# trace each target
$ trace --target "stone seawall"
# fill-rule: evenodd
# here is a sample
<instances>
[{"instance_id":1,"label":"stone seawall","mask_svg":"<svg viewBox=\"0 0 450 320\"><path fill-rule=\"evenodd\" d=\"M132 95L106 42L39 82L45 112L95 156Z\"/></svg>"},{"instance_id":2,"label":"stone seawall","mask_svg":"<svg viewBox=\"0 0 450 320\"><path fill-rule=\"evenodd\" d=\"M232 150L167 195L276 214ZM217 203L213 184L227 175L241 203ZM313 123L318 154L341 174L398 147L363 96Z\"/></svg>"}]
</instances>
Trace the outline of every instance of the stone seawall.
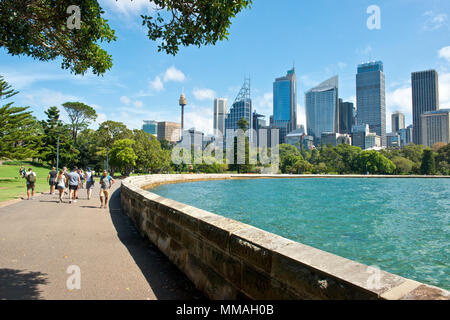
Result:
<instances>
[{"instance_id":1,"label":"stone seawall","mask_svg":"<svg viewBox=\"0 0 450 320\"><path fill-rule=\"evenodd\" d=\"M295 299L384 299L392 300L405 299L450 299L450 293L445 290L424 284L382 271L377 271L367 266L281 237L242 223L159 196L142 188L161 184L205 180L255 178L274 178L279 176L245 175L227 175L158 175L134 177L123 180L121 190L121 201L123 209L133 221L142 235L150 240L181 270L188 276L193 283L211 299L270 299L274 300Z\"/></svg>"}]
</instances>

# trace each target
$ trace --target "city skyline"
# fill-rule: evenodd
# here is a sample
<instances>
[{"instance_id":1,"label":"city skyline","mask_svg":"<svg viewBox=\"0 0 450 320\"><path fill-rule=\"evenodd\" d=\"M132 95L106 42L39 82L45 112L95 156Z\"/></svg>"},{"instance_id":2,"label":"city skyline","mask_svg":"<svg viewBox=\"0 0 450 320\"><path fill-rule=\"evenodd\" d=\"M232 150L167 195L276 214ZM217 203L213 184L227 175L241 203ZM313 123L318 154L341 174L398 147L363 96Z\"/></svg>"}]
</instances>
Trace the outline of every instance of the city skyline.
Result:
<instances>
[{"instance_id":1,"label":"city skyline","mask_svg":"<svg viewBox=\"0 0 450 320\"><path fill-rule=\"evenodd\" d=\"M212 132L213 114L212 105L214 97L223 97L232 101L245 75L252 78L253 111L269 116L272 112L272 81L295 63L298 82L298 123L305 124L304 92L337 73L340 78L340 96L344 101L355 102L354 79L357 65L362 62L376 59L384 62L386 76L387 132L391 132L389 119L392 112L398 110L406 114L406 125L412 124L411 87L411 73L420 70L435 69L439 72L441 108L450 107L450 43L445 40L450 28L448 18L440 13L450 8L450 3L440 0L409 4L379 1L383 19L381 30L370 30L366 27L368 0L358 3L343 1L338 4L327 0L328 11L324 13L320 4L288 2L274 8L264 3L255 3L252 9L237 16L230 31L230 40L205 48L183 48L176 57L167 56L156 52L154 43L148 40L139 24L139 14L146 11L144 0L127 4L104 0L102 3L113 28L117 30L119 42L105 46L113 53L114 68L101 78L89 74L83 77L70 75L68 71L60 69L59 61L48 63L39 63L27 57L11 57L4 51L0 53L0 67L4 76L21 93L15 97L16 105L30 105L38 118L44 118L44 108L76 99L95 107L99 115L98 123L107 119L124 122L131 128L140 128L144 119L153 119L160 121L179 121L179 107L177 101L183 87L189 103L186 109L186 128L194 127L205 132ZM274 48L282 46L283 50L265 49L266 41L261 39L261 33L269 37ZM313 40L328 35L331 30L336 32L336 37L328 37L324 43ZM238 50L250 41L252 50ZM400 14L405 17L400 25L396 24ZM272 23L275 19L282 16L287 18ZM339 45L340 51L328 50ZM295 40L294 34L300 36L301 40Z\"/></svg>"}]
</instances>

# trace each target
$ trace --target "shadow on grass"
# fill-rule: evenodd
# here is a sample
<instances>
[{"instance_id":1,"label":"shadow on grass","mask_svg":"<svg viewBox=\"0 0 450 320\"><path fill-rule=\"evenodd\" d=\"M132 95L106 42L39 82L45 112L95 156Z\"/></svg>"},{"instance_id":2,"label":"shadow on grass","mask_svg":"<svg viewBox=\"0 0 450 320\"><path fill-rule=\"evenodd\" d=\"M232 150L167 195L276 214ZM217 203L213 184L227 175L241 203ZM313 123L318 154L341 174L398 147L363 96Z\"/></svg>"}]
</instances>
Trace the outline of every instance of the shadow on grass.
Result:
<instances>
[{"instance_id":1,"label":"shadow on grass","mask_svg":"<svg viewBox=\"0 0 450 320\"><path fill-rule=\"evenodd\" d=\"M44 285L48 283L46 276L47 275L40 272L28 272L24 270L6 269L0 269L0 300L35 300L40 298L41 292L38 287L40 285Z\"/></svg>"}]
</instances>

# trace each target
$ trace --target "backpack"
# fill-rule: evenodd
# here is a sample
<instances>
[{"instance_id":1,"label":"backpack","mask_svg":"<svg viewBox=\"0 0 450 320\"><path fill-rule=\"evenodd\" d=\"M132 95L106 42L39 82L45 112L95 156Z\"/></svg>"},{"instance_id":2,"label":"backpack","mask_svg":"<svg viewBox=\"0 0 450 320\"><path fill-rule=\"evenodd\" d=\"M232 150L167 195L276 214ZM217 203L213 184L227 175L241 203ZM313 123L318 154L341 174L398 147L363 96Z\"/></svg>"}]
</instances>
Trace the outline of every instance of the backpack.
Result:
<instances>
[{"instance_id":1,"label":"backpack","mask_svg":"<svg viewBox=\"0 0 450 320\"><path fill-rule=\"evenodd\" d=\"M29 175L28 173L27 180L29 183L35 183L36 181L36 175L35 175L32 173L30 173Z\"/></svg>"},{"instance_id":2,"label":"backpack","mask_svg":"<svg viewBox=\"0 0 450 320\"><path fill-rule=\"evenodd\" d=\"M110 187L111 185L111 177L109 176L106 177L102 176L100 180L101 187L104 189L106 189Z\"/></svg>"}]
</instances>

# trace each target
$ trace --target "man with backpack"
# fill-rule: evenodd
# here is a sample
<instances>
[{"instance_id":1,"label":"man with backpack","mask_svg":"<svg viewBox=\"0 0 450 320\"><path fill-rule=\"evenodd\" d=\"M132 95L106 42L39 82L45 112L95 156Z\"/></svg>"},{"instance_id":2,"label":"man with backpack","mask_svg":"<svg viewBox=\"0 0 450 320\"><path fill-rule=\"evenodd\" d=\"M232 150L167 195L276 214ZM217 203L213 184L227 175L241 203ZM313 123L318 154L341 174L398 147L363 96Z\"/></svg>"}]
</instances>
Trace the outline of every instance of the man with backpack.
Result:
<instances>
[{"instance_id":1,"label":"man with backpack","mask_svg":"<svg viewBox=\"0 0 450 320\"><path fill-rule=\"evenodd\" d=\"M34 173L31 167L25 175L26 182L27 188L27 200L33 200L33 198L35 195L35 185L37 178L35 171ZM31 194L31 198L30 196Z\"/></svg>"},{"instance_id":2,"label":"man with backpack","mask_svg":"<svg viewBox=\"0 0 450 320\"><path fill-rule=\"evenodd\" d=\"M102 175L100 179L100 194L101 208L107 209L109 196L109 191L112 185L114 184L115 180L110 176L106 170L104 170Z\"/></svg>"}]
</instances>

